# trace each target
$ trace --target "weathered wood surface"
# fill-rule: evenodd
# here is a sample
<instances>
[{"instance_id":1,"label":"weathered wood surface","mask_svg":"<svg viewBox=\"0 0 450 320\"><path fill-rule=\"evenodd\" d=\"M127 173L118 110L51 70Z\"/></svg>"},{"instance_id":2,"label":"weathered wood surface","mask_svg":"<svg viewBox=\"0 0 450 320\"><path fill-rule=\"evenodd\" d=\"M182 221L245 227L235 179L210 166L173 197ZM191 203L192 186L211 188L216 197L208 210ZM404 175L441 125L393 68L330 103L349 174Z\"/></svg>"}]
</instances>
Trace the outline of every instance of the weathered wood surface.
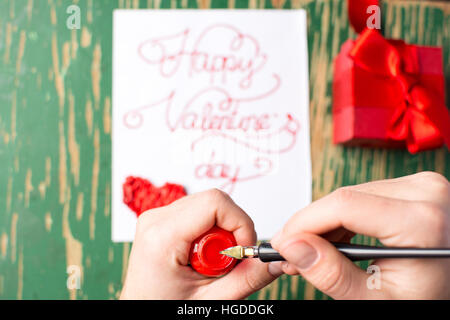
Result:
<instances>
[{"instance_id":1,"label":"weathered wood surface","mask_svg":"<svg viewBox=\"0 0 450 320\"><path fill-rule=\"evenodd\" d=\"M153 0L145 1L115 0L0 0L0 299L7 299L90 299L107 299L119 296L127 265L130 244L112 244L111 239L111 109L112 9L119 8L305 8L308 13L308 34L310 65L311 127L314 199L318 198L341 186L389 177L400 176L423 170L435 170L450 178L450 154L443 149L413 156L404 151L395 151L340 147L331 145L331 100L332 62L342 44L347 38L356 36L348 25L345 1L277 0ZM399 1L385 3L383 10L385 34L390 37L401 37L412 43L444 46L444 60L448 88L450 81L450 4L442 2ZM250 298L311 299L327 299L298 277L284 276ZM82 284L80 290L68 290L66 269L70 264L82 267ZM73 2L81 8L81 29L72 31L66 28L67 8ZM369 243L374 241L360 236L357 241Z\"/></svg>"}]
</instances>

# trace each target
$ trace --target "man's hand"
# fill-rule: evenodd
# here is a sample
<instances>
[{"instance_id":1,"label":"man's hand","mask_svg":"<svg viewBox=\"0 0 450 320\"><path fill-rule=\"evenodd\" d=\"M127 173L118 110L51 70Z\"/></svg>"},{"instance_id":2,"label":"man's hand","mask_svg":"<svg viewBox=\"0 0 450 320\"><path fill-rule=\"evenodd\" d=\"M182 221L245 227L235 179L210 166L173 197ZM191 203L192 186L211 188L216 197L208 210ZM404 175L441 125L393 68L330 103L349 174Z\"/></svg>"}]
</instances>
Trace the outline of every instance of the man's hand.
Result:
<instances>
[{"instance_id":1,"label":"man's hand","mask_svg":"<svg viewBox=\"0 0 450 320\"><path fill-rule=\"evenodd\" d=\"M271 242L273 247L279 251L288 261L282 263L283 270L290 275L300 274L308 281L323 292L336 299L450 299L450 259L384 259L372 262L381 269L381 290L369 289L367 285L368 274L342 255L329 241L344 242L348 241L357 233L377 237L385 246L400 247L450 247L450 186L446 178L430 171L391 180L378 181L339 189L295 214Z\"/></svg>"},{"instance_id":2,"label":"man's hand","mask_svg":"<svg viewBox=\"0 0 450 320\"><path fill-rule=\"evenodd\" d=\"M253 223L249 216L233 202L231 198L223 192L215 189L182 198L168 206L151 210L141 215L138 220L136 234L130 257L127 276L121 296L122 299L242 299L267 285L282 273L279 266L270 266L255 259L244 260L240 263L228 274L220 278L208 278L197 273L188 265L190 245L195 239L215 225L233 233L239 245L253 245L257 242Z\"/></svg>"}]
</instances>

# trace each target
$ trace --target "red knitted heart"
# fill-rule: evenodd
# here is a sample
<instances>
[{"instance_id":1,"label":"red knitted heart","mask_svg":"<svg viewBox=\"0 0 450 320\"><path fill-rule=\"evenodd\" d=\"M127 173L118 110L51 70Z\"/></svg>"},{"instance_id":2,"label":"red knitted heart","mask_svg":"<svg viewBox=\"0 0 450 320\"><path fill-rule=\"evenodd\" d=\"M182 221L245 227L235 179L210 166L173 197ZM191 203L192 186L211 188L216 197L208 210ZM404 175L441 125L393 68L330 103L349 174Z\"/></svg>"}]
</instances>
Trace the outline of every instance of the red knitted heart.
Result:
<instances>
[{"instance_id":1,"label":"red knitted heart","mask_svg":"<svg viewBox=\"0 0 450 320\"><path fill-rule=\"evenodd\" d=\"M161 187L156 187L149 181L145 179L137 177L129 176L123 185L123 201L129 208L135 212L137 216L146 211L155 208L167 205L180 198L186 195L186 193L183 186L176 184L166 183Z\"/></svg>"}]
</instances>

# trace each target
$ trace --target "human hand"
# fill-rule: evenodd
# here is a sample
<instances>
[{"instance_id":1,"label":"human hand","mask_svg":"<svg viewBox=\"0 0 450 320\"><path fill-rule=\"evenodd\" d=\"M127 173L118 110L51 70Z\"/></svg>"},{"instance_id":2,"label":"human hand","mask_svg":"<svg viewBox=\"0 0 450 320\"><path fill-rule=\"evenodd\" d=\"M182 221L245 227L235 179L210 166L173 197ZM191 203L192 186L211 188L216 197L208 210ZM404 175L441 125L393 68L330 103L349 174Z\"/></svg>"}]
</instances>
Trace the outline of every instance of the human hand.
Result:
<instances>
[{"instance_id":1,"label":"human hand","mask_svg":"<svg viewBox=\"0 0 450 320\"><path fill-rule=\"evenodd\" d=\"M385 246L400 247L450 247L450 185L446 178L434 172L423 172L418 174L395 179L378 181L339 189L295 214L270 243L287 261L280 264L285 272L292 275L300 274L315 287L335 299L450 299L450 259L382 259L372 262L381 270L381 288L370 290L367 285L368 274L359 268L327 241L348 242L357 233L377 237Z\"/></svg>"},{"instance_id":2,"label":"human hand","mask_svg":"<svg viewBox=\"0 0 450 320\"><path fill-rule=\"evenodd\" d=\"M261 262L256 259L249 259L237 264L231 272L221 278L208 278L197 273L188 265L191 242L215 225L233 233L236 240L240 245L255 245L256 239L253 222L247 214L235 204L229 196L216 189L185 197L167 206L147 211L139 217L134 241L130 257L126 280L121 295L121 299L242 299L267 285L282 273L281 268L272 265L269 271L269 265Z\"/></svg>"}]
</instances>

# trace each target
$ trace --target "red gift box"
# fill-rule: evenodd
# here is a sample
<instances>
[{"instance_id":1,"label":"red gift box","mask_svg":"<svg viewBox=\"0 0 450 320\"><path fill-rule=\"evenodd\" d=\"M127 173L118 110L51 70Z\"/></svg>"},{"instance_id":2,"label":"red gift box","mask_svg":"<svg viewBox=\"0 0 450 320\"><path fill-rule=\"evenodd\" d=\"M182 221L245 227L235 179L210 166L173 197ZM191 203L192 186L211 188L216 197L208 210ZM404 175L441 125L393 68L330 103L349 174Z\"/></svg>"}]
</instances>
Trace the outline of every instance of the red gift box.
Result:
<instances>
[{"instance_id":1,"label":"red gift box","mask_svg":"<svg viewBox=\"0 0 450 320\"><path fill-rule=\"evenodd\" d=\"M355 41L349 40L343 44L334 64L333 101L334 143L342 143L348 145L355 145L385 147L402 147L406 145L411 153L438 147L445 143L450 146L450 117L445 104L445 83L443 71L442 48L409 45L400 40L387 40L375 30L367 29Z\"/></svg>"}]
</instances>

